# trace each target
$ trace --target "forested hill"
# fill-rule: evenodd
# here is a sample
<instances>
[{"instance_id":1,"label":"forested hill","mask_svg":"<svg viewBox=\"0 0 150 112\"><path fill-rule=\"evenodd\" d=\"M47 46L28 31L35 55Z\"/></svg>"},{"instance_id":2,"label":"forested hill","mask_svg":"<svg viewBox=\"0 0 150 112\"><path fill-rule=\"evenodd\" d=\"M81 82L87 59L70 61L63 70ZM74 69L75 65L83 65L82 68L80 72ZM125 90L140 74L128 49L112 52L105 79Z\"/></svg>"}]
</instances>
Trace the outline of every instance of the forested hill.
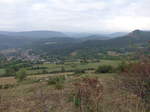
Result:
<instances>
[{"instance_id":1,"label":"forested hill","mask_svg":"<svg viewBox=\"0 0 150 112\"><path fill-rule=\"evenodd\" d=\"M92 46L94 47L98 46L96 47L102 47L113 48L128 47L133 44L145 44L149 42L150 40L150 31L144 31L136 30L124 36L111 39L107 40L95 40L87 41L83 43L82 47L88 47L88 46L92 48Z\"/></svg>"},{"instance_id":2,"label":"forested hill","mask_svg":"<svg viewBox=\"0 0 150 112\"><path fill-rule=\"evenodd\" d=\"M3 49L15 48L19 48L24 46L28 44L26 43L31 43L31 40L29 39L21 38L13 36L3 35L0 34L0 50Z\"/></svg>"},{"instance_id":3,"label":"forested hill","mask_svg":"<svg viewBox=\"0 0 150 112\"><path fill-rule=\"evenodd\" d=\"M46 31L42 30L44 31L31 31L17 32L12 32L4 31L0 31L0 34L5 35L18 37L31 38L46 38L61 37L67 37L67 35L63 34L65 33L54 31Z\"/></svg>"},{"instance_id":4,"label":"forested hill","mask_svg":"<svg viewBox=\"0 0 150 112\"><path fill-rule=\"evenodd\" d=\"M86 56L86 53L98 53L102 51L103 50L111 50L116 48L119 49L123 48L128 48L132 46L132 45L136 45L141 46L148 44L148 43L150 39L150 32L148 31L144 31L136 30L124 36L106 40L100 40L96 39L84 41L85 42L80 41L80 39L66 38L67 39L61 38L60 40L60 38L53 40L49 40L51 39L41 42L43 41L39 41L39 44L35 44L32 46L34 49L38 48L37 51L39 50L41 52L45 52L51 55L71 55L69 54L73 52L77 52L84 53ZM44 44L47 42L49 42L49 44ZM58 40L60 41L61 39L61 42L58 42ZM61 52L62 50L63 52L63 53Z\"/></svg>"},{"instance_id":5,"label":"forested hill","mask_svg":"<svg viewBox=\"0 0 150 112\"><path fill-rule=\"evenodd\" d=\"M85 55L92 54L90 55L97 54L103 51L107 51L115 49L124 49L129 50L127 49L134 45L139 46L139 47L147 45L150 40L150 31L146 31L136 30L124 36L113 38L108 38L103 36L97 35L93 35L86 37L82 38L78 38L64 37L65 35L62 33L58 33L57 31L57 37L47 36L51 34L56 34L56 32L39 32L35 31L18 33L17 34L13 32L0 32L0 49L15 48L20 48L33 49L34 52L38 54L54 55L61 56L68 56L72 53L83 54ZM18 35L23 35L21 36Z\"/></svg>"}]
</instances>

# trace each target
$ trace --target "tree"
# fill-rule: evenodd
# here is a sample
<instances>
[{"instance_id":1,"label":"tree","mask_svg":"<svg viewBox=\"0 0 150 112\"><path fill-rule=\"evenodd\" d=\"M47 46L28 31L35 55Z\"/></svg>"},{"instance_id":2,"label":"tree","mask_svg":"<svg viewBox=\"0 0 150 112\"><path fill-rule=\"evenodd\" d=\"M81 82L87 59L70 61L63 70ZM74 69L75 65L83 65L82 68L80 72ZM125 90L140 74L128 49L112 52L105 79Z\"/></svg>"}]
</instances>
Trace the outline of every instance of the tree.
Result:
<instances>
[{"instance_id":1,"label":"tree","mask_svg":"<svg viewBox=\"0 0 150 112\"><path fill-rule=\"evenodd\" d=\"M16 69L12 67L7 67L9 68L6 68L5 76L15 76L16 74Z\"/></svg>"},{"instance_id":2,"label":"tree","mask_svg":"<svg viewBox=\"0 0 150 112\"><path fill-rule=\"evenodd\" d=\"M103 65L99 66L96 70L96 73L112 73L113 71L113 67L110 65Z\"/></svg>"},{"instance_id":3,"label":"tree","mask_svg":"<svg viewBox=\"0 0 150 112\"><path fill-rule=\"evenodd\" d=\"M66 71L64 66L61 67L61 72L65 72Z\"/></svg>"},{"instance_id":4,"label":"tree","mask_svg":"<svg viewBox=\"0 0 150 112\"><path fill-rule=\"evenodd\" d=\"M20 69L16 74L16 78L19 82L24 80L27 76L26 70L24 69Z\"/></svg>"},{"instance_id":5,"label":"tree","mask_svg":"<svg viewBox=\"0 0 150 112\"><path fill-rule=\"evenodd\" d=\"M89 62L88 61L87 57L83 57L80 62L81 63L85 64Z\"/></svg>"}]
</instances>

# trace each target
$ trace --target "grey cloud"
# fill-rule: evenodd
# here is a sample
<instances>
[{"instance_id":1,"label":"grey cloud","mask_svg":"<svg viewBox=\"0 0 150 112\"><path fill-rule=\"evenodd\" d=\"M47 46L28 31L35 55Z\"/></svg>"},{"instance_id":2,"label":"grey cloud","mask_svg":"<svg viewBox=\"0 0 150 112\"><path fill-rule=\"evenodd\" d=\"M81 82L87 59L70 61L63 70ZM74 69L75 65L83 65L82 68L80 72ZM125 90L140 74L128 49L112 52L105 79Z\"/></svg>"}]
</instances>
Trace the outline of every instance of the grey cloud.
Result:
<instances>
[{"instance_id":1,"label":"grey cloud","mask_svg":"<svg viewBox=\"0 0 150 112\"><path fill-rule=\"evenodd\" d=\"M150 29L150 23L149 21L150 17L150 12L149 14L150 6L149 8L150 1L148 0L1 0L0 3L0 30L43 30L49 30L72 31L92 31L90 32L97 31L123 31L134 30L134 28ZM136 20L134 19L137 18Z\"/></svg>"}]
</instances>

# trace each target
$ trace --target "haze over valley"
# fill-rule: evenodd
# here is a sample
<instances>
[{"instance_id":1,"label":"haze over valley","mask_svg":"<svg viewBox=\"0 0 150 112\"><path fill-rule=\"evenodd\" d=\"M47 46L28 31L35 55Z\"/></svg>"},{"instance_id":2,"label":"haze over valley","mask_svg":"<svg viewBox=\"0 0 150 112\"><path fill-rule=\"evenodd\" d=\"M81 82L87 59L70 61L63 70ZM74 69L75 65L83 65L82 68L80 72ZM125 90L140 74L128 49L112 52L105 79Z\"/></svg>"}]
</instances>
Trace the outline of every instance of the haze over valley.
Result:
<instances>
[{"instance_id":1,"label":"haze over valley","mask_svg":"<svg viewBox=\"0 0 150 112\"><path fill-rule=\"evenodd\" d=\"M150 11L150 0L0 0L0 112L150 112Z\"/></svg>"}]
</instances>

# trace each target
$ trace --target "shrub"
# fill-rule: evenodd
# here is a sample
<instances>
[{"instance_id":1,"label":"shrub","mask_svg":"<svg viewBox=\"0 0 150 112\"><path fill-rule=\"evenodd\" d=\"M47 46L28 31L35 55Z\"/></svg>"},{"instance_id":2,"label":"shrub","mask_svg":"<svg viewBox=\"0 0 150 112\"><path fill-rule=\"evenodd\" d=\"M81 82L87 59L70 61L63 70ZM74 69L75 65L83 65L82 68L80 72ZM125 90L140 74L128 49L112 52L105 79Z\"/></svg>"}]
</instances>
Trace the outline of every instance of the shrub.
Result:
<instances>
[{"instance_id":1,"label":"shrub","mask_svg":"<svg viewBox=\"0 0 150 112\"><path fill-rule=\"evenodd\" d=\"M130 64L124 61L122 61L118 66L116 69L116 71L121 72L125 71L126 69L130 67Z\"/></svg>"},{"instance_id":2,"label":"shrub","mask_svg":"<svg viewBox=\"0 0 150 112\"><path fill-rule=\"evenodd\" d=\"M64 66L61 67L61 72L65 72L66 71Z\"/></svg>"},{"instance_id":3,"label":"shrub","mask_svg":"<svg viewBox=\"0 0 150 112\"><path fill-rule=\"evenodd\" d=\"M113 71L113 67L110 65L102 65L98 67L95 72L98 73L112 73Z\"/></svg>"},{"instance_id":4,"label":"shrub","mask_svg":"<svg viewBox=\"0 0 150 112\"><path fill-rule=\"evenodd\" d=\"M16 74L16 70L12 67L8 67L7 69L6 67L6 71L4 75L5 76L15 76Z\"/></svg>"},{"instance_id":5,"label":"shrub","mask_svg":"<svg viewBox=\"0 0 150 112\"><path fill-rule=\"evenodd\" d=\"M3 89L7 89L10 88L11 85L7 84L3 86Z\"/></svg>"},{"instance_id":6,"label":"shrub","mask_svg":"<svg viewBox=\"0 0 150 112\"><path fill-rule=\"evenodd\" d=\"M0 89L3 89L3 85L0 85Z\"/></svg>"},{"instance_id":7,"label":"shrub","mask_svg":"<svg viewBox=\"0 0 150 112\"><path fill-rule=\"evenodd\" d=\"M60 89L59 90L64 88L64 84L60 82L58 83L56 83L55 86L56 89Z\"/></svg>"},{"instance_id":8,"label":"shrub","mask_svg":"<svg viewBox=\"0 0 150 112\"><path fill-rule=\"evenodd\" d=\"M55 77L49 77L48 84L49 85L54 85L55 88L60 90L61 89L65 88L64 87L65 76L57 76Z\"/></svg>"},{"instance_id":9,"label":"shrub","mask_svg":"<svg viewBox=\"0 0 150 112\"><path fill-rule=\"evenodd\" d=\"M143 99L143 101L147 104L149 104L150 102L150 92L149 94L150 90L150 62L146 61L148 62L144 62L134 63L130 64L130 67L126 67L126 69L122 72L120 76L121 82L121 88L126 90L134 94Z\"/></svg>"},{"instance_id":10,"label":"shrub","mask_svg":"<svg viewBox=\"0 0 150 112\"><path fill-rule=\"evenodd\" d=\"M49 72L45 69L43 69L42 72L42 74L47 74Z\"/></svg>"},{"instance_id":11,"label":"shrub","mask_svg":"<svg viewBox=\"0 0 150 112\"><path fill-rule=\"evenodd\" d=\"M76 83L75 86L75 93L73 94L74 96L73 101L75 106L79 107L79 111L82 112L99 112L101 111L100 106L100 102L102 101L103 97L103 86L99 80L95 78L84 78L81 83Z\"/></svg>"},{"instance_id":12,"label":"shrub","mask_svg":"<svg viewBox=\"0 0 150 112\"><path fill-rule=\"evenodd\" d=\"M74 72L74 74L80 74L85 73L85 70L81 69L76 69Z\"/></svg>"},{"instance_id":13,"label":"shrub","mask_svg":"<svg viewBox=\"0 0 150 112\"><path fill-rule=\"evenodd\" d=\"M22 82L22 84L31 84L40 82L40 79L30 79L30 78Z\"/></svg>"},{"instance_id":14,"label":"shrub","mask_svg":"<svg viewBox=\"0 0 150 112\"><path fill-rule=\"evenodd\" d=\"M0 85L0 89L7 89L12 88L16 85L10 84L6 84L4 85Z\"/></svg>"},{"instance_id":15,"label":"shrub","mask_svg":"<svg viewBox=\"0 0 150 112\"><path fill-rule=\"evenodd\" d=\"M24 80L27 76L26 70L24 69L19 70L16 74L16 78L18 82L19 80L19 82Z\"/></svg>"},{"instance_id":16,"label":"shrub","mask_svg":"<svg viewBox=\"0 0 150 112\"><path fill-rule=\"evenodd\" d=\"M49 77L48 81L48 85L54 85L60 83L64 83L65 79L65 76L56 76L54 77Z\"/></svg>"}]
</instances>

